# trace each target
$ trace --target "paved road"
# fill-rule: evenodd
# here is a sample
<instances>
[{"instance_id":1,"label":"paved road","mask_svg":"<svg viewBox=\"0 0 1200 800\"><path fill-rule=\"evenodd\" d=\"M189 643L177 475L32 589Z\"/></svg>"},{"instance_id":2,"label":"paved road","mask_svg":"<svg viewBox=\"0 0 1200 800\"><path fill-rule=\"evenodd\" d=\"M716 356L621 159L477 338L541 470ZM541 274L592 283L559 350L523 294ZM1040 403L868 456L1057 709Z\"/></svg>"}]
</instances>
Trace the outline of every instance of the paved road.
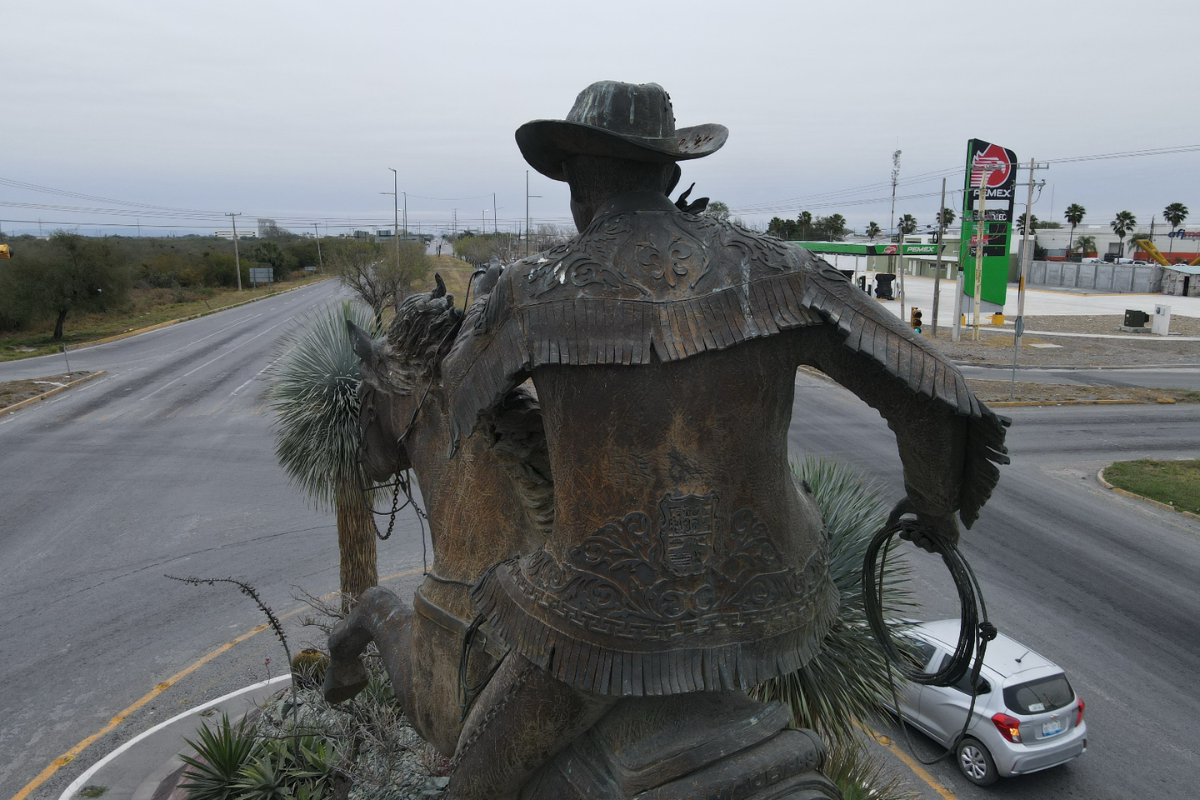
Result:
<instances>
[{"instance_id":1,"label":"paved road","mask_svg":"<svg viewBox=\"0 0 1200 800\"><path fill-rule=\"evenodd\" d=\"M1001 783L985 791L972 786L946 761L930 770L961 797L1082 798L1194 798L1200 775L1200 747L1191 727L1200 714L1200 596L1195 587L1200 564L1200 522L1106 491L1095 480L1096 471L1114 460L1138 456L1200 458L1200 405L1007 408L1014 421L1009 437L1013 464L1002 469L1002 481L974 529L964 534L962 548L981 580L991 617L998 627L1063 666L1087 705L1089 752L1073 765ZM840 455L874 476L898 498L900 474L892 437L878 416L846 391L801 375L792 434L793 449ZM957 615L952 583L936 558L914 558L929 620ZM913 732L923 758L937 753L931 741Z\"/></svg>"},{"instance_id":2,"label":"paved road","mask_svg":"<svg viewBox=\"0 0 1200 800\"><path fill-rule=\"evenodd\" d=\"M1200 367L1169 367L1139 368L1072 369L1017 368L1016 381L1051 384L1120 386L1157 388L1200 391ZM967 377L994 380L1008 380L1012 375L1011 369L965 366L962 371Z\"/></svg>"},{"instance_id":3,"label":"paved road","mask_svg":"<svg viewBox=\"0 0 1200 800\"><path fill-rule=\"evenodd\" d=\"M9 797L53 759L179 670L262 621L256 610L233 590L187 587L163 578L163 573L240 577L258 586L267 602L280 611L298 609L295 586L317 595L337 588L337 558L332 515L312 511L275 464L260 372L275 356L274 341L296 316L335 297L334 285L323 284L203 319L71 354L75 368L109 369L108 376L0 420L0 594L7 612L0 624L6 654L0 668L0 797ZM1200 760L1190 724L1200 711L1200 688L1194 668L1200 654L1200 610L1193 582L1200 559L1200 525L1104 491L1094 481L1095 470L1117 457L1200 455L1200 406L1015 409L1011 439L1015 462L964 547L982 580L993 617L999 626L1065 666L1088 704L1092 749L1077 765L1004 784L988 793L1036 798L1133 796L1192 797ZM831 453L850 460L895 492L900 483L893 438L880 418L844 391L814 377L799 377L792 440L795 452ZM94 759L168 715L278 670L282 655L267 635L258 635L213 658L145 704L32 795L51 799ZM409 591L421 564L421 544L410 518L401 518L394 538L380 545L380 573L400 575L391 584ZM918 560L918 574L931 617L953 610L948 583L932 561ZM964 797L983 797L944 763L934 772ZM0 380L21 370L53 372L46 362L0 365ZM293 646L322 637L292 616Z\"/></svg>"},{"instance_id":4,"label":"paved road","mask_svg":"<svg viewBox=\"0 0 1200 800\"><path fill-rule=\"evenodd\" d=\"M261 371L275 356L276 341L296 317L335 298L337 284L325 282L211 316L70 354L72 368L108 370L107 375L49 400L0 418L0 619L0 797L10 797L55 758L183 666L263 621L249 601L230 588L191 587L165 579L164 574L243 578L259 588L267 603L282 611L299 605L292 598L294 585L318 594L337 589L337 550L333 515L313 511L275 463L269 413L261 396ZM85 766L121 741L127 729L143 730L175 710L263 677L264 659L284 660L265 637L258 637L250 673L245 662L216 662L150 703L116 733L78 759ZM380 572L397 572L420 565L420 544L413 538L411 547L381 550ZM61 369L61 357L0 365L0 380ZM33 796L54 797L82 767L71 764ZM409 534L402 522L398 540Z\"/></svg>"}]
</instances>

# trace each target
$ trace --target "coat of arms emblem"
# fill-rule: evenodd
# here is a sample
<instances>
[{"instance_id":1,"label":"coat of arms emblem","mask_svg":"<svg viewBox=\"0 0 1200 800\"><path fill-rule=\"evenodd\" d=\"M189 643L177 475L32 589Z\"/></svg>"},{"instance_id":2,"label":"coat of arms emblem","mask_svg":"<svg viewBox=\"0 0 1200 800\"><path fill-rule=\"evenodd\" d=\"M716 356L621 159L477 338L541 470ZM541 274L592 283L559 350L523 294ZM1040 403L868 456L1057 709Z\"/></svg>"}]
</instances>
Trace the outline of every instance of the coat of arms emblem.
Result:
<instances>
[{"instance_id":1,"label":"coat of arms emblem","mask_svg":"<svg viewBox=\"0 0 1200 800\"><path fill-rule=\"evenodd\" d=\"M664 497L660 502L660 534L665 550L663 564L671 573L681 577L699 575L707 568L713 549L716 509L716 494L711 492L703 496L691 495L675 497Z\"/></svg>"}]
</instances>

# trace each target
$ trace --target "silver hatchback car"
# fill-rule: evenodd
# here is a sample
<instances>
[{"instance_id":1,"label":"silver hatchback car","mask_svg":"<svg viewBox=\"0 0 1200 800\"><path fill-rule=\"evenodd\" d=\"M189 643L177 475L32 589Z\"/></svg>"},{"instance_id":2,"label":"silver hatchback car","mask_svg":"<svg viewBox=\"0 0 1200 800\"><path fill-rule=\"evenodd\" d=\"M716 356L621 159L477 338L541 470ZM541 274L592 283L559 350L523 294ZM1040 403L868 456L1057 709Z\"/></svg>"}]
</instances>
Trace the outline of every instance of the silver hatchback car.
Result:
<instances>
[{"instance_id":1,"label":"silver hatchback car","mask_svg":"<svg viewBox=\"0 0 1200 800\"><path fill-rule=\"evenodd\" d=\"M972 783L988 786L999 778L1025 774L1057 766L1084 754L1088 739L1083 700L1074 692L1061 667L1003 634L988 644L981 672L973 719L955 754L959 768ZM926 686L905 681L897 687L902 718L947 748L962 730L971 700L968 674L957 685L948 687ZM902 635L924 672L934 672L950 659L959 631L958 619L913 624Z\"/></svg>"}]
</instances>

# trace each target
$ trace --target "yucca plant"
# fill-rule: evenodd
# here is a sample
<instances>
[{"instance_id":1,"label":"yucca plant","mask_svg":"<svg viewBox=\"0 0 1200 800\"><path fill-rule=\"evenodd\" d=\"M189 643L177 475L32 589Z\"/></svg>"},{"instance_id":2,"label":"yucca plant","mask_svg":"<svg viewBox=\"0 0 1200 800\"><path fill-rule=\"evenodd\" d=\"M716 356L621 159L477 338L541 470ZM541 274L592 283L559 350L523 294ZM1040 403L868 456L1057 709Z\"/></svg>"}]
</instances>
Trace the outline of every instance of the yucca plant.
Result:
<instances>
[{"instance_id":1,"label":"yucca plant","mask_svg":"<svg viewBox=\"0 0 1200 800\"><path fill-rule=\"evenodd\" d=\"M879 760L875 758L860 743L845 742L830 754L821 771L839 788L843 800L920 800L921 795L904 783L900 777L890 773Z\"/></svg>"},{"instance_id":2,"label":"yucca plant","mask_svg":"<svg viewBox=\"0 0 1200 800\"><path fill-rule=\"evenodd\" d=\"M361 489L371 484L358 461L360 360L353 350L346 326L347 319L367 331L375 331L374 314L364 306L345 301L337 306L303 316L282 339L281 354L268 373L270 405L276 414L276 455L284 468L320 509L333 509L336 515L340 561L340 583L344 613L354 599L378 582L376 562L376 531L371 504L373 497Z\"/></svg>"},{"instance_id":3,"label":"yucca plant","mask_svg":"<svg viewBox=\"0 0 1200 800\"><path fill-rule=\"evenodd\" d=\"M877 488L865 482L851 467L831 459L808 457L800 464L791 464L795 477L809 485L830 537L830 574L840 593L840 614L823 641L821 651L798 671L769 681L754 689L754 695L761 700L779 700L790 708L796 725L821 732L834 752L845 746L855 746L855 720L867 718L886 709L882 698L891 697L886 659L867 624L861 590L861 573L864 555L871 538L884 525L888 509ZM906 586L908 569L894 554L885 565L885 606L891 614L914 605Z\"/></svg>"},{"instance_id":4,"label":"yucca plant","mask_svg":"<svg viewBox=\"0 0 1200 800\"><path fill-rule=\"evenodd\" d=\"M256 735L256 730L243 719L235 726L230 723L227 715L223 713L220 722L213 728L206 724L198 730L198 741L193 741L185 737L184 741L194 750L196 755L180 754L181 758L189 768L182 777L186 780L179 786L186 791L190 800L229 800L240 795L237 785L242 769L261 753L261 744Z\"/></svg>"}]
</instances>

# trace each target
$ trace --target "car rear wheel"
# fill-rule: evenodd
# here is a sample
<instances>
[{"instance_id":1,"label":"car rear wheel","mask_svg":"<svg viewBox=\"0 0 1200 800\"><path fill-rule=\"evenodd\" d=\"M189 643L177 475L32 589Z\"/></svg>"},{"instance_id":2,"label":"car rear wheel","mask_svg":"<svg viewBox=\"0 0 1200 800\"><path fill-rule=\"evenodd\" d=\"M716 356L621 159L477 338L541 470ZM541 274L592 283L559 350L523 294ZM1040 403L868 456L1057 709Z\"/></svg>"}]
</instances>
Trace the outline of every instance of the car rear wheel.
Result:
<instances>
[{"instance_id":1,"label":"car rear wheel","mask_svg":"<svg viewBox=\"0 0 1200 800\"><path fill-rule=\"evenodd\" d=\"M985 786L994 783L999 777L994 761L985 747L975 739L964 738L959 745L956 752L958 766L966 778L976 785Z\"/></svg>"}]
</instances>

